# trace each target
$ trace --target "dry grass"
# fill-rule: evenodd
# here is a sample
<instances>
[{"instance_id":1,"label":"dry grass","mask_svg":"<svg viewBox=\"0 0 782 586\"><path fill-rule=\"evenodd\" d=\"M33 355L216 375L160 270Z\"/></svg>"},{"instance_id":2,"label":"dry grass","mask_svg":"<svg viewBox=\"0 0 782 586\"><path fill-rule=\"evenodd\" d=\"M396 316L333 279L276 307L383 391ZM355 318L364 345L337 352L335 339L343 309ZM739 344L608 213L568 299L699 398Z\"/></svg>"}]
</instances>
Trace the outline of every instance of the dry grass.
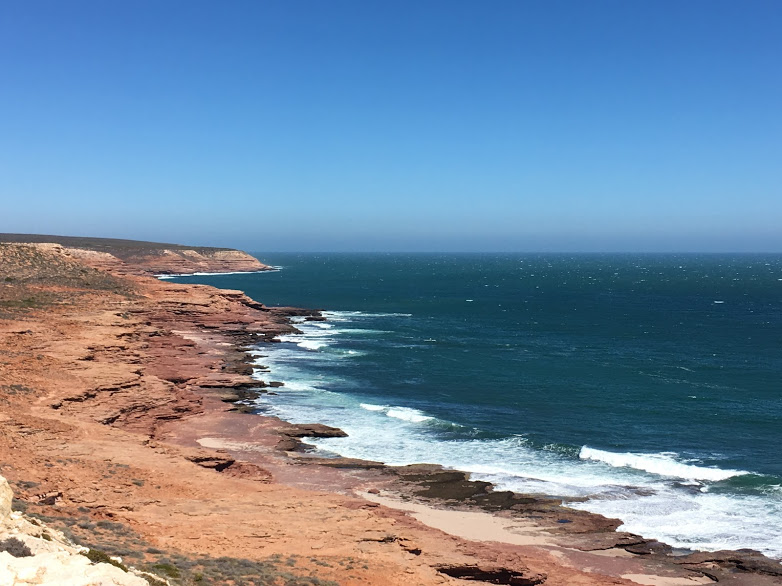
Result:
<instances>
[{"instance_id":1,"label":"dry grass","mask_svg":"<svg viewBox=\"0 0 782 586\"><path fill-rule=\"evenodd\" d=\"M96 290L113 292L128 297L133 292L127 283L104 272L84 265L63 255L39 247L0 243L0 319L11 319L24 312L45 308L57 304L69 303L75 298Z\"/></svg>"},{"instance_id":2,"label":"dry grass","mask_svg":"<svg viewBox=\"0 0 782 586\"><path fill-rule=\"evenodd\" d=\"M111 563L119 567L132 566L161 578L158 584L164 584L164 580L174 586L197 586L204 585L227 586L338 586L335 582L322 579L305 568L297 567L301 560L296 556L273 556L261 561L226 557L211 557L204 555L188 555L175 551L166 551L153 547L128 526L118 522L102 520L94 521L81 509L56 511L67 514L54 516L43 514L44 507L29 504L25 507L27 514L61 531L71 541L90 548L87 556L93 561ZM327 563L317 563L313 557L306 565L331 566ZM122 558L123 563L119 565L112 557ZM150 579L151 584L156 584L155 579Z\"/></svg>"},{"instance_id":3,"label":"dry grass","mask_svg":"<svg viewBox=\"0 0 782 586\"><path fill-rule=\"evenodd\" d=\"M31 243L57 243L67 247L76 248L106 252L123 259L141 254L147 255L164 250L191 250L208 255L217 251L232 250L228 248L190 246L177 244L117 239L49 235L31 234L18 234L0 233L0 242Z\"/></svg>"}]
</instances>

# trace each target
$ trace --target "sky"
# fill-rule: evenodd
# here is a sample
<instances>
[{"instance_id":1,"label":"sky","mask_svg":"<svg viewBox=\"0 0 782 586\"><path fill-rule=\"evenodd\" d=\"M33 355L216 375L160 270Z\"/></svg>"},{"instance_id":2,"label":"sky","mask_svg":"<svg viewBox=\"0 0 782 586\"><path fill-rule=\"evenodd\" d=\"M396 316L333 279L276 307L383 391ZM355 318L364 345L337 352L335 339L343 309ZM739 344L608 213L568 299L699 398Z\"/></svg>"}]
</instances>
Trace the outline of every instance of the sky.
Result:
<instances>
[{"instance_id":1,"label":"sky","mask_svg":"<svg viewBox=\"0 0 782 586\"><path fill-rule=\"evenodd\" d=\"M116 237L271 251L501 251L782 252L782 3L777 0L535 0L283 0L138 0L123 2L76 0L1 0L0 5L0 232Z\"/></svg>"}]
</instances>

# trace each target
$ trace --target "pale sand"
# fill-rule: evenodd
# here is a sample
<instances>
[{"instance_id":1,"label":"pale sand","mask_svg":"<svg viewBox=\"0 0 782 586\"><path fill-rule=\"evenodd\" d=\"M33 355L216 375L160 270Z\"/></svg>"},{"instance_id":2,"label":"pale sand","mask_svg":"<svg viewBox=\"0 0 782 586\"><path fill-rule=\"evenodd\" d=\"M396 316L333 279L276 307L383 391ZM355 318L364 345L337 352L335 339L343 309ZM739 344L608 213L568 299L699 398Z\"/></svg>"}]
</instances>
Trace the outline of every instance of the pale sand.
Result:
<instances>
[{"instance_id":1,"label":"pale sand","mask_svg":"<svg viewBox=\"0 0 782 586\"><path fill-rule=\"evenodd\" d=\"M214 449L220 449L244 452L251 451L268 451L268 448L251 442L239 442L228 440L222 438L204 437L196 440L198 444L205 448Z\"/></svg>"},{"instance_id":2,"label":"pale sand","mask_svg":"<svg viewBox=\"0 0 782 586\"><path fill-rule=\"evenodd\" d=\"M643 574L624 574L621 577L645 586L692 586L706 584L715 584L712 580L705 576L679 577L667 577Z\"/></svg>"},{"instance_id":3,"label":"pale sand","mask_svg":"<svg viewBox=\"0 0 782 586\"><path fill-rule=\"evenodd\" d=\"M406 502L370 493L361 493L362 498L392 508L408 512L411 516L424 524L455 536L474 541L489 541L520 545L554 545L552 538L540 527L531 522L501 518L484 512L473 512L433 508L425 505Z\"/></svg>"},{"instance_id":4,"label":"pale sand","mask_svg":"<svg viewBox=\"0 0 782 586\"><path fill-rule=\"evenodd\" d=\"M623 558L637 558L638 555L631 553L626 550L616 547L606 549L602 550L589 550L587 553L600 556L616 558L620 557Z\"/></svg>"},{"instance_id":5,"label":"pale sand","mask_svg":"<svg viewBox=\"0 0 782 586\"><path fill-rule=\"evenodd\" d=\"M404 511L422 523L455 536L474 541L487 541L526 546L550 546L549 551L557 557L561 556L567 548L557 545L545 529L530 522L501 518L486 512L475 512L440 509L421 504L407 502L375 494L362 492L360 496L365 499L395 509ZM691 576L677 577L635 573L621 574L623 578L644 586L694 586L714 583L706 576ZM634 558L638 556L619 548L606 549L581 553L614 558Z\"/></svg>"}]
</instances>

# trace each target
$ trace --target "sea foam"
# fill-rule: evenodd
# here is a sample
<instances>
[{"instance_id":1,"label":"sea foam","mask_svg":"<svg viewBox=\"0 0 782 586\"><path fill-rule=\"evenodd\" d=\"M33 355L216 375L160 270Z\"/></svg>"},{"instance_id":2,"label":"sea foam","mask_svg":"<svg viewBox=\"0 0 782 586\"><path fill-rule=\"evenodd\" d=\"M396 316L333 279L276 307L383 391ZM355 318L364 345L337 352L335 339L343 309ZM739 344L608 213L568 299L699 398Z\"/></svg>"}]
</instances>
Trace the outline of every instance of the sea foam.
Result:
<instances>
[{"instance_id":1,"label":"sea foam","mask_svg":"<svg viewBox=\"0 0 782 586\"><path fill-rule=\"evenodd\" d=\"M254 274L276 272L282 271L282 267L274 266L270 266L269 268L256 271L245 271L223 272L200 272L177 274L158 274L154 276L161 280L185 277L217 276Z\"/></svg>"},{"instance_id":2,"label":"sea foam","mask_svg":"<svg viewBox=\"0 0 782 586\"><path fill-rule=\"evenodd\" d=\"M382 412L389 417L395 418L404 421L415 423L420 423L434 419L434 417L426 415L421 410L405 407L361 403L360 407L368 411Z\"/></svg>"},{"instance_id":3,"label":"sea foam","mask_svg":"<svg viewBox=\"0 0 782 586\"><path fill-rule=\"evenodd\" d=\"M745 471L704 467L683 463L676 460L677 453L654 453L650 454L636 453L618 453L600 450L583 446L580 451L579 457L583 460L599 461L617 468L630 468L661 476L688 480L721 481L736 476L749 474Z\"/></svg>"}]
</instances>

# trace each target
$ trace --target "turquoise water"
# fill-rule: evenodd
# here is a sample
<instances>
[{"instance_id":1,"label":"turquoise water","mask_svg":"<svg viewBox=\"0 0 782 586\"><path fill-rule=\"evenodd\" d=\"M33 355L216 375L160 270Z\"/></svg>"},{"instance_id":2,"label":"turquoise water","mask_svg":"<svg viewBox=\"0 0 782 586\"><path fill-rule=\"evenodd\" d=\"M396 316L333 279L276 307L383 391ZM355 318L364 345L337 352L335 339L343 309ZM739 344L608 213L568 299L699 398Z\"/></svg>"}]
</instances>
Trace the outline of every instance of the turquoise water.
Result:
<instances>
[{"instance_id":1,"label":"turquoise water","mask_svg":"<svg viewBox=\"0 0 782 586\"><path fill-rule=\"evenodd\" d=\"M589 498L586 502L571 505L623 519L624 529L693 549L751 547L782 558L782 386L782 255L335 255L258 254L262 261L282 267L279 272L179 278L242 290L268 305L292 305L323 308L329 321L299 324L303 333L258 349L259 362L273 371L267 378L286 382L279 395L260 399L258 409L294 421L319 421L344 428L350 437L313 442L324 451L400 464L427 461L460 468L512 490Z\"/></svg>"}]
</instances>

